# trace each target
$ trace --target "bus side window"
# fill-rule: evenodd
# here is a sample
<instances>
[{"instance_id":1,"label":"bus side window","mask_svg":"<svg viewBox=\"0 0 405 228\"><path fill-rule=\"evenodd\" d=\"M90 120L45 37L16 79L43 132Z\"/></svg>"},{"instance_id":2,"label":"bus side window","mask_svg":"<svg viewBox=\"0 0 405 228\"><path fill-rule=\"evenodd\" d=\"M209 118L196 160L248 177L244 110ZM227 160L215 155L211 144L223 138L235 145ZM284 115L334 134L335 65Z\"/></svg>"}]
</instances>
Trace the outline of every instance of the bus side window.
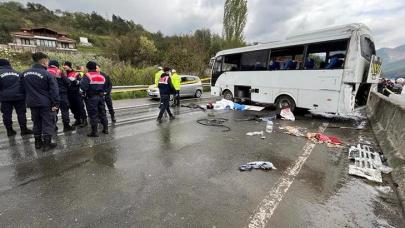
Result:
<instances>
[{"instance_id":1,"label":"bus side window","mask_svg":"<svg viewBox=\"0 0 405 228\"><path fill-rule=\"evenodd\" d=\"M294 46L292 47L288 47L280 49L277 49L271 50L270 61L268 66L268 70L293 70L302 69L303 67L303 62L304 46Z\"/></svg>"},{"instance_id":2,"label":"bus side window","mask_svg":"<svg viewBox=\"0 0 405 228\"><path fill-rule=\"evenodd\" d=\"M323 43L312 44L308 45L307 57L305 61L305 69L309 70L316 69L340 69L344 67L345 60L348 40L337 40L339 41L321 42Z\"/></svg>"},{"instance_id":3,"label":"bus side window","mask_svg":"<svg viewBox=\"0 0 405 228\"><path fill-rule=\"evenodd\" d=\"M240 66L241 56L240 54L237 54L233 55L229 55L225 56L224 61L222 68L222 72L231 71L236 71L240 70Z\"/></svg>"}]
</instances>

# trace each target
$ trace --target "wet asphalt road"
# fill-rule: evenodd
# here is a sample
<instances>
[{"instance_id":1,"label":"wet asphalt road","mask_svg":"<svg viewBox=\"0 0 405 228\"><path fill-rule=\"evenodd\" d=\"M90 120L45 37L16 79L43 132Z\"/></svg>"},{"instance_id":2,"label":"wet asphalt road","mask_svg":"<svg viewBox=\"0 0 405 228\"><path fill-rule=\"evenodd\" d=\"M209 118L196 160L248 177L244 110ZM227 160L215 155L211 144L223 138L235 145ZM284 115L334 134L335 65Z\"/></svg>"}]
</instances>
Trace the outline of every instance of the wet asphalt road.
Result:
<instances>
[{"instance_id":1,"label":"wet asphalt road","mask_svg":"<svg viewBox=\"0 0 405 228\"><path fill-rule=\"evenodd\" d=\"M345 143L352 144L363 142L375 144L374 137L369 129L359 130L332 128L336 126L353 126L353 121L347 121L298 115L295 122L276 120L275 125L276 131L267 135L266 139L245 136L248 131L265 131L265 124L253 121L239 121L254 115L268 116L273 114L268 111L255 112L220 111L216 112L203 112L186 108L176 109L177 119L171 122L167 121L160 125L156 125L157 104L151 105L149 100L138 100L136 108L120 108L117 113L118 123L110 129L112 134L95 139L86 138L87 129L78 129L75 133L61 134L57 137L58 149L46 154L34 151L32 138L22 139L18 136L9 140L4 133L4 129L0 130L0 227L248 227L261 227L251 221L262 221L265 227L404 227L405 222L389 175L384 175L384 184L376 184L348 175L347 149L329 148L324 145L315 145L312 150L306 139L287 135L277 129L281 126L298 126L315 132L327 122L325 133L339 136ZM222 132L222 128L202 126L196 123L197 119L206 118L208 114L229 119L226 125L231 128L231 132ZM271 161L278 170L242 172L238 170L239 165L253 161ZM116 102L116 106L133 106L135 101ZM385 193L378 189L382 186L391 186L392 191ZM205 105L206 100L184 102L198 102ZM265 207L264 213L257 213ZM290 169L297 166L301 169Z\"/></svg>"}]
</instances>

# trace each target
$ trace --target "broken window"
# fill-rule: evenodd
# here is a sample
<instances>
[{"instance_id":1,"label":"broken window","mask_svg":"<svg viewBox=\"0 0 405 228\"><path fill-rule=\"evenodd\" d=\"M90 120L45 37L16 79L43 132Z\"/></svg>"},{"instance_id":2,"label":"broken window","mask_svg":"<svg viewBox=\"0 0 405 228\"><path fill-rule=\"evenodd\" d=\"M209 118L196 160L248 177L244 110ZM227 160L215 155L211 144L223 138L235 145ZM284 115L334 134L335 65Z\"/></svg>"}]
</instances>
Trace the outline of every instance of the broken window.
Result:
<instances>
[{"instance_id":1,"label":"broken window","mask_svg":"<svg viewBox=\"0 0 405 228\"><path fill-rule=\"evenodd\" d=\"M362 55L366 60L371 61L372 54L373 55L377 54L376 53L374 42L368 37L363 35L362 37L361 35L361 51Z\"/></svg>"}]
</instances>

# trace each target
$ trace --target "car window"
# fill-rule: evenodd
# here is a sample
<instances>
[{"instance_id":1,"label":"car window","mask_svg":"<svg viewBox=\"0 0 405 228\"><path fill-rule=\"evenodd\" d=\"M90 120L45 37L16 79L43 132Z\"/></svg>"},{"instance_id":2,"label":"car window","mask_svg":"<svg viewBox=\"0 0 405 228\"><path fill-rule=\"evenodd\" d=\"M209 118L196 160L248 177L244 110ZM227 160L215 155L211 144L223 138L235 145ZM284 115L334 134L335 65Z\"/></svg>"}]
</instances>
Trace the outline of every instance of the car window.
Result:
<instances>
[{"instance_id":1,"label":"car window","mask_svg":"<svg viewBox=\"0 0 405 228\"><path fill-rule=\"evenodd\" d=\"M186 82L187 80L187 78L185 77L181 77L181 82Z\"/></svg>"},{"instance_id":2,"label":"car window","mask_svg":"<svg viewBox=\"0 0 405 228\"><path fill-rule=\"evenodd\" d=\"M187 81L189 82L193 82L197 80L196 79L195 77L187 77Z\"/></svg>"}]
</instances>

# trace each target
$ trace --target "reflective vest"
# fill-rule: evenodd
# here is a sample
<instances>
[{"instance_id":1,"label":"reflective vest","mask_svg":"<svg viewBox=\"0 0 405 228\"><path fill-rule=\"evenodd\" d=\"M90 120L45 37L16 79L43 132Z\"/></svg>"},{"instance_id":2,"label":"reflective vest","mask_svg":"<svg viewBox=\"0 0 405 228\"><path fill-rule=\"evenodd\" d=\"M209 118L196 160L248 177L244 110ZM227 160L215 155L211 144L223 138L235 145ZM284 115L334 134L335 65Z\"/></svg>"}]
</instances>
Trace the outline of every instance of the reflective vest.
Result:
<instances>
[{"instance_id":1,"label":"reflective vest","mask_svg":"<svg viewBox=\"0 0 405 228\"><path fill-rule=\"evenodd\" d=\"M173 86L174 87L176 91L180 91L181 87L181 81L180 76L176 73L175 73L170 77L172 78L172 82Z\"/></svg>"},{"instance_id":2,"label":"reflective vest","mask_svg":"<svg viewBox=\"0 0 405 228\"><path fill-rule=\"evenodd\" d=\"M157 87L162 74L165 73L161 70L156 73L155 74L155 86Z\"/></svg>"},{"instance_id":3,"label":"reflective vest","mask_svg":"<svg viewBox=\"0 0 405 228\"><path fill-rule=\"evenodd\" d=\"M164 76L166 77L162 77L160 78L158 83L161 84L166 84L167 86L168 82L169 76Z\"/></svg>"},{"instance_id":4,"label":"reflective vest","mask_svg":"<svg viewBox=\"0 0 405 228\"><path fill-rule=\"evenodd\" d=\"M103 85L107 82L106 81L105 77L98 72L88 72L87 74L86 72L86 76L89 78L90 84L91 85Z\"/></svg>"},{"instance_id":5,"label":"reflective vest","mask_svg":"<svg viewBox=\"0 0 405 228\"><path fill-rule=\"evenodd\" d=\"M49 67L48 67L47 71L57 78L61 78L62 74L62 72L59 68L55 67L51 67L53 66Z\"/></svg>"}]
</instances>

